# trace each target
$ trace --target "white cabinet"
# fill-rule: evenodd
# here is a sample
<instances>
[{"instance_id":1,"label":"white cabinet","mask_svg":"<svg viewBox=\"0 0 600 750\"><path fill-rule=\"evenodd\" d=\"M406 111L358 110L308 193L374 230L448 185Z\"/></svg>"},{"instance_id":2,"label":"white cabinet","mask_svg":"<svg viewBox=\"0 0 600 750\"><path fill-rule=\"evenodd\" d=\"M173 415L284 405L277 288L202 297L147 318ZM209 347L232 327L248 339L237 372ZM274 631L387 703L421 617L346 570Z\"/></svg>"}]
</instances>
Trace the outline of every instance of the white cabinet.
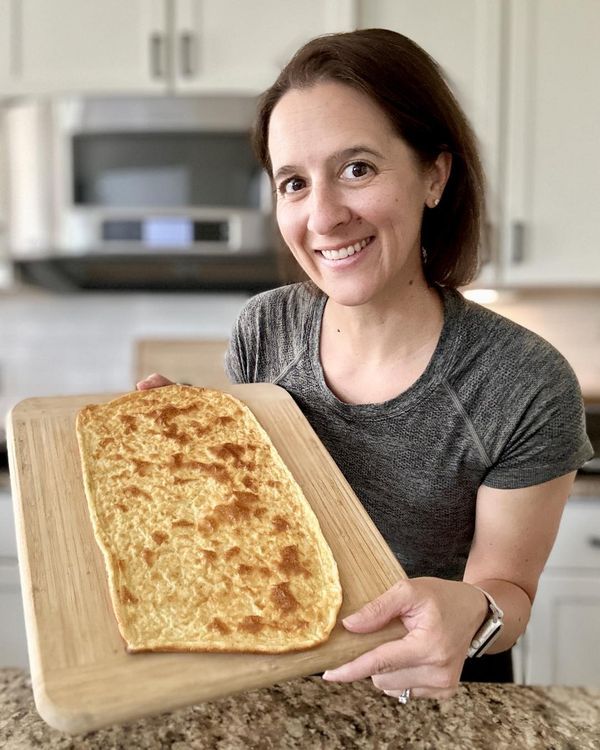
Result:
<instances>
[{"instance_id":1,"label":"white cabinet","mask_svg":"<svg viewBox=\"0 0 600 750\"><path fill-rule=\"evenodd\" d=\"M508 23L508 80L506 110L507 129L504 243L501 272L503 282L512 285L526 284L597 285L600 280L600 212L597 205L600 192L600 156L598 129L600 121L600 89L598 85L600 5L596 0L511 0L507 3Z\"/></svg>"},{"instance_id":2,"label":"white cabinet","mask_svg":"<svg viewBox=\"0 0 600 750\"><path fill-rule=\"evenodd\" d=\"M0 25L9 28L12 60L13 91L18 94L56 92L127 90L146 91L163 90L166 84L167 68L165 30L167 26L166 5L164 0L103 0L99 2L87 0L21 0L12 4L12 13L7 22Z\"/></svg>"},{"instance_id":3,"label":"white cabinet","mask_svg":"<svg viewBox=\"0 0 600 750\"><path fill-rule=\"evenodd\" d=\"M9 15L12 9L10 0L0 0L0 98L6 96L10 93L11 85L10 77L11 71L11 48L9 44L11 24Z\"/></svg>"},{"instance_id":4,"label":"white cabinet","mask_svg":"<svg viewBox=\"0 0 600 750\"><path fill-rule=\"evenodd\" d=\"M553 684L600 687L600 499L580 498L573 497L567 504L556 543L541 578L529 625L521 644L524 663L525 680L526 684Z\"/></svg>"},{"instance_id":5,"label":"white cabinet","mask_svg":"<svg viewBox=\"0 0 600 750\"><path fill-rule=\"evenodd\" d=\"M229 0L118 0L22 0L18 3L0 0L0 33L7 36L7 43L0 46L0 54L10 55L12 62L12 89L16 94L45 93L96 93L109 92L182 93L202 91L260 91L268 85L292 52L308 38L330 31L352 28L352 0L308 0L300 4L293 0L262 0L258 3Z\"/></svg>"},{"instance_id":6,"label":"white cabinet","mask_svg":"<svg viewBox=\"0 0 600 750\"><path fill-rule=\"evenodd\" d=\"M28 660L23 609L17 559L16 542L10 492L1 485L0 490L0 610L2 614L0 618L0 667L28 667ZM4 482L3 477L0 476L0 481Z\"/></svg>"},{"instance_id":7,"label":"white cabinet","mask_svg":"<svg viewBox=\"0 0 600 750\"><path fill-rule=\"evenodd\" d=\"M232 89L261 92L274 81L283 66L300 46L310 38L329 32L352 29L352 3L345 0L304 0L301 4L294 0L262 0L258 3L223 0L211 2L196 0L176 0L174 7L174 53L173 66L176 90L180 92Z\"/></svg>"}]
</instances>

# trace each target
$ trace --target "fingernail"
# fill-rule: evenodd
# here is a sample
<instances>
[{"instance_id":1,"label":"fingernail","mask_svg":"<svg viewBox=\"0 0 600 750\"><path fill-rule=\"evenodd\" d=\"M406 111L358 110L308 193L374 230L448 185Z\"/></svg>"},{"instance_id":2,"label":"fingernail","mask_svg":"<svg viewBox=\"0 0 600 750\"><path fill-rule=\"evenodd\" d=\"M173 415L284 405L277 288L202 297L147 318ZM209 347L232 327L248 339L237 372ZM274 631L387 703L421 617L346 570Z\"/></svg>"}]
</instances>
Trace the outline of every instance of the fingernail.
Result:
<instances>
[{"instance_id":1,"label":"fingernail","mask_svg":"<svg viewBox=\"0 0 600 750\"><path fill-rule=\"evenodd\" d=\"M343 624L353 626L351 625L357 624L359 623L361 618L359 614L355 613L348 616L342 620Z\"/></svg>"},{"instance_id":2,"label":"fingernail","mask_svg":"<svg viewBox=\"0 0 600 750\"><path fill-rule=\"evenodd\" d=\"M322 675L322 679L326 680L330 680L334 679L333 674L334 670L326 670Z\"/></svg>"}]
</instances>

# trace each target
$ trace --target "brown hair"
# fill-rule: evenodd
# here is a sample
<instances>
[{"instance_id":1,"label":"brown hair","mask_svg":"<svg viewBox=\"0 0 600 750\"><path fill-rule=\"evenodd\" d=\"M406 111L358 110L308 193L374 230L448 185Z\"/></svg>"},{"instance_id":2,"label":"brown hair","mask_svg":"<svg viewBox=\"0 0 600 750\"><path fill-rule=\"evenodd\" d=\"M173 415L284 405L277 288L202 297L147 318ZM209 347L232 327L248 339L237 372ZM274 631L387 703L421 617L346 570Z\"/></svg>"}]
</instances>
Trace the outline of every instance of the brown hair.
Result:
<instances>
[{"instance_id":1,"label":"brown hair","mask_svg":"<svg viewBox=\"0 0 600 750\"><path fill-rule=\"evenodd\" d=\"M253 135L254 148L262 165L272 178L272 167L268 150L269 119L277 103L288 90L310 87L321 81L338 81L359 90L376 102L389 119L395 130L413 150L423 166L432 164L442 151L452 154L452 169L439 205L433 209L425 208L421 230L422 244L428 254L424 272L429 282L456 288L471 281L477 273L485 210L484 178L474 134L465 115L449 88L437 63L418 45L403 35L386 29L365 29L352 32L327 35L312 39L296 53L260 100Z\"/></svg>"}]
</instances>

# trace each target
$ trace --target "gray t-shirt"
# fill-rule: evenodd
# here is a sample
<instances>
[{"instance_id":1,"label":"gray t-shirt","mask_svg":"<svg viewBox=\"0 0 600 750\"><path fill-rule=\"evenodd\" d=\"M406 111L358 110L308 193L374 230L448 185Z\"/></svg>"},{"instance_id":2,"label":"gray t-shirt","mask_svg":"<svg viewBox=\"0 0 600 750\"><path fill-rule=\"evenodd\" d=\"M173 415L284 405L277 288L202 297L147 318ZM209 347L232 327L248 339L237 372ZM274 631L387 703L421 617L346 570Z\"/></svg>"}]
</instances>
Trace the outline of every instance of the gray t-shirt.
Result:
<instances>
[{"instance_id":1,"label":"gray t-shirt","mask_svg":"<svg viewBox=\"0 0 600 750\"><path fill-rule=\"evenodd\" d=\"M326 296L309 283L298 283L260 294L247 302L234 328L226 362L227 373L234 383L271 382L288 390L321 439L409 576L426 575L461 580L474 533L476 493L481 485L504 489L536 485L577 469L594 454L585 430L581 393L576 377L565 359L547 341L499 315L464 299L457 291L439 289L444 305L444 324L437 347L424 373L412 386L393 399L379 404L353 405L342 402L327 388L319 357L320 330Z\"/></svg>"}]
</instances>

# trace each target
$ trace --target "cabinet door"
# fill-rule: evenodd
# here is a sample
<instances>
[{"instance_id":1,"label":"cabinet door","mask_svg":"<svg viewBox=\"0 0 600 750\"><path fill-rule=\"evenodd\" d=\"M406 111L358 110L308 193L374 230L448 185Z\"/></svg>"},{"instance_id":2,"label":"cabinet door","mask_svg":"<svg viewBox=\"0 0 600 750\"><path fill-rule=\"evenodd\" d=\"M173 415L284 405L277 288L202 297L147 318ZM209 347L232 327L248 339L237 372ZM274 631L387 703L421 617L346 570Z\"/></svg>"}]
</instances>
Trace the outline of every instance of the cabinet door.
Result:
<instances>
[{"instance_id":1,"label":"cabinet door","mask_svg":"<svg viewBox=\"0 0 600 750\"><path fill-rule=\"evenodd\" d=\"M600 687L600 651L598 647L598 635L600 631L600 570L596 576L580 576L547 572L542 575L531 618L523 643L526 659L526 684L552 684Z\"/></svg>"},{"instance_id":2,"label":"cabinet door","mask_svg":"<svg viewBox=\"0 0 600 750\"><path fill-rule=\"evenodd\" d=\"M50 92L165 91L168 79L166 40L165 34L167 28L165 0L104 0L97 2L85 0L22 0L13 4L13 13L11 35L17 40L13 64L14 87L19 94Z\"/></svg>"},{"instance_id":3,"label":"cabinet door","mask_svg":"<svg viewBox=\"0 0 600 750\"><path fill-rule=\"evenodd\" d=\"M12 26L11 22L12 6L10 0L0 0L0 99L9 95L11 91L10 73L11 71L11 58L12 48L10 31Z\"/></svg>"},{"instance_id":4,"label":"cabinet door","mask_svg":"<svg viewBox=\"0 0 600 750\"><path fill-rule=\"evenodd\" d=\"M598 85L600 4L595 0L512 0L509 4L509 49L507 199L503 271L503 280L509 284L597 285L600 280L600 212L597 207L600 190L600 150L598 146L598 125L600 121L600 89Z\"/></svg>"},{"instance_id":5,"label":"cabinet door","mask_svg":"<svg viewBox=\"0 0 600 750\"><path fill-rule=\"evenodd\" d=\"M236 0L176 0L174 5L175 15L174 63L176 91L183 92L233 90L258 94L273 82L283 66L300 45L310 38L327 32L348 30L353 26L352 0L307 0L299 4L296 0L263 0L259 3L243 2Z\"/></svg>"},{"instance_id":6,"label":"cabinet door","mask_svg":"<svg viewBox=\"0 0 600 750\"><path fill-rule=\"evenodd\" d=\"M358 27L363 28L384 27L404 34L424 48L442 67L448 82L465 111L479 139L484 167L489 185L488 205L492 245L482 272L482 280L493 280L495 273L491 256L496 254L495 248L499 241L500 206L499 202L500 180L500 85L502 6L498 0L436 0L360 0L358 7Z\"/></svg>"},{"instance_id":7,"label":"cabinet door","mask_svg":"<svg viewBox=\"0 0 600 750\"><path fill-rule=\"evenodd\" d=\"M2 558L0 562L0 610L2 614L0 621L0 668L13 667L28 668L27 644L23 608L17 563L14 559Z\"/></svg>"}]
</instances>

